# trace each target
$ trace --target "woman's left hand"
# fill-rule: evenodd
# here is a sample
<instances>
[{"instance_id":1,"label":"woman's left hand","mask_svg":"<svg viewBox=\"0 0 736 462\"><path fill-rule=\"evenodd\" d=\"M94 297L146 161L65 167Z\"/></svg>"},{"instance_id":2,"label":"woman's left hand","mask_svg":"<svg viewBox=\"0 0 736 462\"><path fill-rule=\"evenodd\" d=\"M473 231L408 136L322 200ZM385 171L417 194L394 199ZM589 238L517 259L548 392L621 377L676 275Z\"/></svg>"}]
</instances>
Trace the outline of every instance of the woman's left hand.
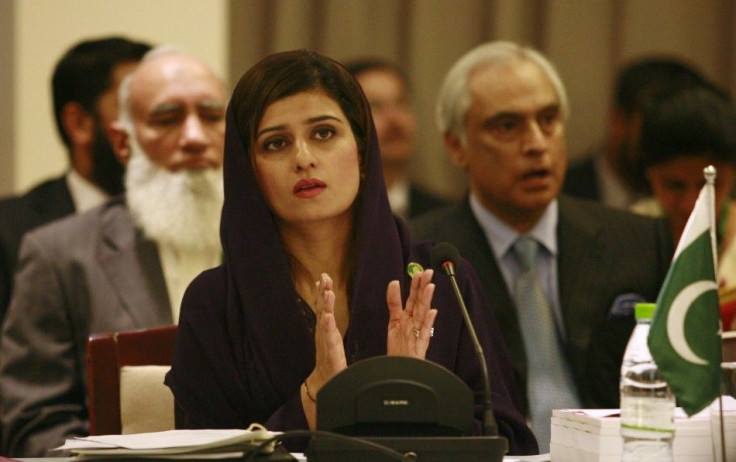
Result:
<instances>
[{"instance_id":1,"label":"woman's left hand","mask_svg":"<svg viewBox=\"0 0 736 462\"><path fill-rule=\"evenodd\" d=\"M399 281L391 281L387 288L387 301L390 317L388 326L387 349L387 354L414 357L424 359L426 354L433 331L433 326L438 310L430 308L435 287L431 281L433 274L433 270L429 269L415 275L412 279L409 296L406 303L406 307L402 306L400 285Z\"/></svg>"}]
</instances>

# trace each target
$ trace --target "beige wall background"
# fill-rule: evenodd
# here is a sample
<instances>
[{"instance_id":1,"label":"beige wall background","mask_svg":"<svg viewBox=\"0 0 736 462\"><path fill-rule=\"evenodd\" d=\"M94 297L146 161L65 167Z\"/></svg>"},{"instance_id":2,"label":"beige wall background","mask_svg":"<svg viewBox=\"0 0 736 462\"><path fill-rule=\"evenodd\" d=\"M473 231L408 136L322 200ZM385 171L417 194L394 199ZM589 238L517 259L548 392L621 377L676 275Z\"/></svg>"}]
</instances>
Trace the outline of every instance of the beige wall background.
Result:
<instances>
[{"instance_id":1,"label":"beige wall background","mask_svg":"<svg viewBox=\"0 0 736 462\"><path fill-rule=\"evenodd\" d=\"M736 95L736 0L221 0L0 0L0 84L9 78L11 90L0 88L0 102L12 95L12 105L3 104L0 116L4 143L0 143L0 166L11 166L12 178L0 171L0 192L19 192L43 178L62 172L67 164L64 152L53 129L48 80L55 60L70 44L83 37L119 32L136 38L179 44L205 59L234 83L246 69L268 53L295 48L309 48L341 60L361 55L381 55L401 62L411 77L421 134L413 171L420 182L444 195L457 197L464 193L464 176L447 161L441 139L434 127L434 97L448 68L468 49L490 39L508 39L532 46L547 54L556 65L568 87L572 109L568 130L570 158L578 159L604 138L613 76L620 65L636 57L664 53L687 61ZM6 12L12 17L10 35L4 27Z\"/></svg>"}]
</instances>

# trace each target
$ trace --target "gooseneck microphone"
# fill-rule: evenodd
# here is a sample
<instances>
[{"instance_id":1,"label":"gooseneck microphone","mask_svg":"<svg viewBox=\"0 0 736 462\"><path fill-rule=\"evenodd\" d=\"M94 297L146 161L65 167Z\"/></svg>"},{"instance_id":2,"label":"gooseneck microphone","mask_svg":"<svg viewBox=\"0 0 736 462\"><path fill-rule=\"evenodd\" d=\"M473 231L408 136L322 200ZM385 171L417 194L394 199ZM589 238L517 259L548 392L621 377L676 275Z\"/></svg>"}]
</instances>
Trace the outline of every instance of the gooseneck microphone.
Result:
<instances>
[{"instance_id":1,"label":"gooseneck microphone","mask_svg":"<svg viewBox=\"0 0 736 462\"><path fill-rule=\"evenodd\" d=\"M476 333L466 305L465 304L455 276L455 269L458 265L460 261L460 255L456 247L446 242L437 244L432 248L430 256L432 267L444 273L449 279L466 324L481 367L484 385L484 396L483 435L488 436L497 436L498 432L497 425L493 414L490 379L483 350Z\"/></svg>"}]
</instances>

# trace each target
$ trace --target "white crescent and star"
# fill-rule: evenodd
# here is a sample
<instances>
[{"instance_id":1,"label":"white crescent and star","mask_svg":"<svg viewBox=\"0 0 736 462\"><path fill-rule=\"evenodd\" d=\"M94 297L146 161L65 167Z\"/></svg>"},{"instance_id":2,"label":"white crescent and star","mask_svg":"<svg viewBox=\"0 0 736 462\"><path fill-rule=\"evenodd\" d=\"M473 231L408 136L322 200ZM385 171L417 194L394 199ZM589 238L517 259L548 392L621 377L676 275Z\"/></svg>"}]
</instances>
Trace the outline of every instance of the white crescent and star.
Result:
<instances>
[{"instance_id":1,"label":"white crescent and star","mask_svg":"<svg viewBox=\"0 0 736 462\"><path fill-rule=\"evenodd\" d=\"M685 337L685 319L692 304L699 296L711 290L717 290L717 285L714 281L702 280L693 283L684 288L674 299L670 308L667 318L667 333L671 344L676 353L689 362L699 365L707 365L708 362L693 352Z\"/></svg>"}]
</instances>

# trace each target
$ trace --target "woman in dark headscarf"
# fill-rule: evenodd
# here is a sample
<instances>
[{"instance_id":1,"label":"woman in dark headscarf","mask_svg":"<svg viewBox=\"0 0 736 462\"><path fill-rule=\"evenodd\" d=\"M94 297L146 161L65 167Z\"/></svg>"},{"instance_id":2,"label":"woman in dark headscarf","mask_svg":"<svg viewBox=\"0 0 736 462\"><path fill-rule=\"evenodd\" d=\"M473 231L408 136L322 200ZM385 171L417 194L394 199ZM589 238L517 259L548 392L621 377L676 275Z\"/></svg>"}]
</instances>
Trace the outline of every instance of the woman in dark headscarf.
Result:
<instances>
[{"instance_id":1,"label":"woman in dark headscarf","mask_svg":"<svg viewBox=\"0 0 736 462\"><path fill-rule=\"evenodd\" d=\"M182 301L177 345L167 383L173 391L177 407L177 426L188 428L243 428L256 421L274 430L315 428L316 394L327 380L355 361L379 355L394 354L424 358L446 367L466 382L481 403L483 390L481 369L449 282L443 277L432 283L432 270L419 271L413 278L406 272L410 262L429 267L430 242L412 242L403 223L392 215L387 199L369 106L357 82L336 62L307 50L273 54L252 67L239 81L228 108L225 153L225 203L220 224L225 263L195 278ZM535 453L538 445L517 409L520 400L500 331L484 317L494 319L473 269L465 262L458 267L458 280L476 326L494 326L478 332L491 375L494 409L500 433L509 439L510 453Z\"/></svg>"}]
</instances>

